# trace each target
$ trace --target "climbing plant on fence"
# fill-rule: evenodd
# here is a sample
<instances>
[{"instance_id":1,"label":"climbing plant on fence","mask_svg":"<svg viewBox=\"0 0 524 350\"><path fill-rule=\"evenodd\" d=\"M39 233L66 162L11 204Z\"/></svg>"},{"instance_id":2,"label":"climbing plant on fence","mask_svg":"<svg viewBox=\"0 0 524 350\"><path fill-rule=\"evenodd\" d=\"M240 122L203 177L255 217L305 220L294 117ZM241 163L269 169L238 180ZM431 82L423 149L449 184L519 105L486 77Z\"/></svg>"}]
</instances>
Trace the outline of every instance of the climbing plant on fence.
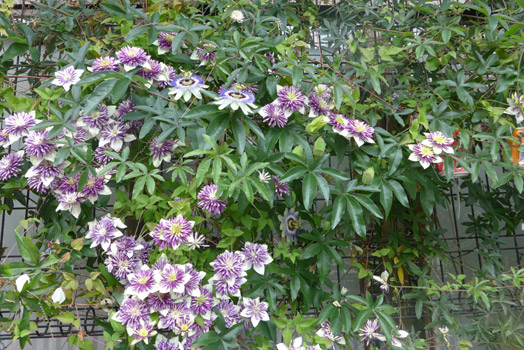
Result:
<instances>
[{"instance_id":1,"label":"climbing plant on fence","mask_svg":"<svg viewBox=\"0 0 524 350\"><path fill-rule=\"evenodd\" d=\"M0 5L0 58L2 125L0 170L2 209L10 213L15 202L35 201L36 207L13 233L22 260L0 264L2 328L24 347L35 329L34 317L58 320L75 326L68 343L83 349L94 348L75 308L82 304L104 309L108 316L97 318L107 349L228 349L243 346L256 349L345 349L357 340L369 347L421 349L458 340L460 347L517 348L523 347L521 300L524 269L501 264L498 236L514 234L522 218L521 129L524 110L521 71L524 13L521 2L412 3L353 1L320 7L309 1L158 1L136 2L107 0L92 4L63 4L51 0L35 3L32 18L19 22L10 2ZM482 235L485 262L480 270L449 275L449 281L441 281L431 268L436 257L453 267L436 210L447 202L449 189L457 179L471 193L467 205L483 208L485 215L464 225ZM346 287L332 277L334 268L353 279ZM462 304L448 302L462 292ZM485 175L491 187L478 183ZM4 257L14 248L4 247Z\"/></svg>"}]
</instances>

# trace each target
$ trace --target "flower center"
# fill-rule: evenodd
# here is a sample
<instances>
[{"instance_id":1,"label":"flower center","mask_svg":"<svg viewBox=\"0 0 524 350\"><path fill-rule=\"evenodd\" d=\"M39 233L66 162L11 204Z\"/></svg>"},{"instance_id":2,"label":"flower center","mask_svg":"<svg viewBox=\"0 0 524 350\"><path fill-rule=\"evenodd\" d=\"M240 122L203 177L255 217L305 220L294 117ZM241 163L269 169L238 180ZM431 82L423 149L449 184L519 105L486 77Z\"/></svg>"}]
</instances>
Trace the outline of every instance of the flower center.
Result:
<instances>
[{"instance_id":1,"label":"flower center","mask_svg":"<svg viewBox=\"0 0 524 350\"><path fill-rule=\"evenodd\" d=\"M297 99L297 97L294 91L289 91L288 93L287 91L287 96L288 100L292 101Z\"/></svg>"},{"instance_id":2,"label":"flower center","mask_svg":"<svg viewBox=\"0 0 524 350\"><path fill-rule=\"evenodd\" d=\"M119 265L120 269L126 269L128 265L128 262L126 261L123 261L119 262Z\"/></svg>"},{"instance_id":3,"label":"flower center","mask_svg":"<svg viewBox=\"0 0 524 350\"><path fill-rule=\"evenodd\" d=\"M287 222L288 226L288 227L290 230L294 230L298 228L300 225L300 220L296 220L293 218L289 218Z\"/></svg>"},{"instance_id":4,"label":"flower center","mask_svg":"<svg viewBox=\"0 0 524 350\"><path fill-rule=\"evenodd\" d=\"M358 123L355 127L356 131L360 132L364 132L365 131L365 127L363 125L359 124Z\"/></svg>"},{"instance_id":5,"label":"flower center","mask_svg":"<svg viewBox=\"0 0 524 350\"><path fill-rule=\"evenodd\" d=\"M139 333L140 336L142 337L146 337L148 334L149 333L147 329L146 328L142 328Z\"/></svg>"},{"instance_id":6,"label":"flower center","mask_svg":"<svg viewBox=\"0 0 524 350\"><path fill-rule=\"evenodd\" d=\"M438 144L444 144L445 142L445 138L443 136L439 135L433 137L433 141Z\"/></svg>"},{"instance_id":7,"label":"flower center","mask_svg":"<svg viewBox=\"0 0 524 350\"><path fill-rule=\"evenodd\" d=\"M174 273L168 276L168 280L172 282L176 281L178 279L178 275Z\"/></svg>"},{"instance_id":8,"label":"flower center","mask_svg":"<svg viewBox=\"0 0 524 350\"><path fill-rule=\"evenodd\" d=\"M180 84L186 87L189 87L195 85L196 83L193 79L187 78L185 78L180 80Z\"/></svg>"},{"instance_id":9,"label":"flower center","mask_svg":"<svg viewBox=\"0 0 524 350\"><path fill-rule=\"evenodd\" d=\"M143 285L147 284L148 280L148 278L146 277L141 277L143 278L139 278L138 281L139 283Z\"/></svg>"},{"instance_id":10,"label":"flower center","mask_svg":"<svg viewBox=\"0 0 524 350\"><path fill-rule=\"evenodd\" d=\"M345 125L346 121L344 117L342 116L337 116L335 119L336 122L341 125Z\"/></svg>"},{"instance_id":11,"label":"flower center","mask_svg":"<svg viewBox=\"0 0 524 350\"><path fill-rule=\"evenodd\" d=\"M230 92L229 95L230 96L236 99L242 99L246 97L246 95L240 92Z\"/></svg>"},{"instance_id":12,"label":"flower center","mask_svg":"<svg viewBox=\"0 0 524 350\"><path fill-rule=\"evenodd\" d=\"M171 229L171 233L175 235L180 235L180 234L182 231L182 226L180 224L176 223L172 225L170 231Z\"/></svg>"},{"instance_id":13,"label":"flower center","mask_svg":"<svg viewBox=\"0 0 524 350\"><path fill-rule=\"evenodd\" d=\"M128 53L129 56L133 58L137 56L138 52L134 50L130 50Z\"/></svg>"},{"instance_id":14,"label":"flower center","mask_svg":"<svg viewBox=\"0 0 524 350\"><path fill-rule=\"evenodd\" d=\"M431 148L424 146L423 146L420 148L420 152L421 154L426 156L433 155L433 150Z\"/></svg>"}]
</instances>

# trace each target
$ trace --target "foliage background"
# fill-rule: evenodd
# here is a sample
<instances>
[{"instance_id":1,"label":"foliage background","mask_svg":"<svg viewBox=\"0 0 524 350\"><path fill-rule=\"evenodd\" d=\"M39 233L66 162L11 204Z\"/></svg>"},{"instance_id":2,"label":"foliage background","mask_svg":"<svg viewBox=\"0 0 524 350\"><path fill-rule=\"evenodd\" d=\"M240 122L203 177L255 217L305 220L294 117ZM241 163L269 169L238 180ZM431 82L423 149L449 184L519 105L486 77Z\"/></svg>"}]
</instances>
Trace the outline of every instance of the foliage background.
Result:
<instances>
[{"instance_id":1,"label":"foliage background","mask_svg":"<svg viewBox=\"0 0 524 350\"><path fill-rule=\"evenodd\" d=\"M523 5L517 2L417 3L351 1L320 8L309 1L260 3L223 1L123 3L105 0L96 6L82 2L72 5L50 1L31 4L38 10L28 23L16 22L9 2L2 3L1 107L5 113L33 109L57 122L53 107L74 114L97 104L88 101L96 86L114 76L85 83L79 99L66 101L58 89L48 94L45 85L59 65L80 64L128 44L152 49L157 34L171 24L184 29L190 49L204 39L219 44L216 65L204 68L217 87L236 79L259 85L258 101L269 101L276 84L295 84L307 91L310 84L326 83L333 86L336 109L374 125L377 146L356 147L324 128L313 131L308 118L297 116L284 131L264 129L269 144L245 142L229 115L211 114L216 108L200 105L190 110L198 125L187 124L184 130L193 150L210 148L198 134L204 133L247 156L248 165L260 163L290 183L294 194L284 201L262 201L249 186L229 192L237 201L222 227L241 227L247 241L262 231L259 239L270 242L278 233L278 216L285 208L298 207L305 228L296 245L274 246L276 261L270 281L253 281L255 297L258 283L275 287L264 290L265 299L271 301L277 328L310 335L315 326L300 330L296 328L298 314L312 313L319 320L331 319L333 331L356 332L373 313L388 327L390 313L415 335L412 346L428 346L444 339L430 330L447 325L461 340L464 347L474 344L480 348L518 348L523 346L520 298L523 280L519 251L512 271L504 262L500 243L506 235L515 235L522 218L522 169L510 162L508 142L516 122L504 112L510 92L521 92L522 28ZM44 272L52 283L56 280L72 294L81 293L94 301L108 294L106 276L98 275L101 287L89 292L69 278L88 249L71 245L84 235L78 229L93 218L88 208L78 222L55 212L54 198L44 198L30 215L42 219L37 231L30 220L21 224L40 252L48 240L60 239L55 259L71 258ZM172 209L171 190L194 198L200 183L220 178L227 189L236 174L224 166L222 175L195 163L189 165L204 174L187 182L169 177L149 188L131 191L132 179L117 181L123 192L117 192L114 209L120 216L152 223ZM445 239L441 216L435 215L436 208L447 204L452 183L468 193L465 206L478 211L462 223L478 239L479 269L467 273L458 265L449 284L431 270L434 257L457 267ZM471 176L453 183L449 157L445 179L432 168L425 170L407 159L409 152L406 145L420 139L423 132L440 130L449 136L460 129L461 163ZM368 291L376 297L380 292L377 285L368 283L385 268L390 272L393 292L384 300L386 311L356 295L340 310L330 304L340 299L339 286L328 277L334 262L342 272L355 271L361 285L361 297ZM144 109L144 122L150 121L152 131L181 134L161 118L181 118L156 94L150 94L134 79L118 98L114 91L109 99L114 104L133 89ZM37 304L46 302L45 296L16 296L6 288L2 307L19 316L14 321L2 320L4 326L25 342L30 326L29 313L43 313ZM22 180L1 188L5 211L10 211L18 201L25 205L25 185ZM251 20L250 29L227 22L231 9L242 8ZM182 49L167 58L171 64L194 68L195 64ZM212 235L221 249L234 245L235 238ZM7 282L22 271L3 264L2 276ZM237 115L248 137L258 139L252 124ZM299 174L300 164L327 155L325 165L305 164L307 170ZM312 56L307 44L321 40L320 56ZM261 56L270 50L280 61L273 67ZM132 163L143 163L138 142L132 152ZM419 321L402 321L401 305ZM231 157L234 165L241 165L241 156L235 152ZM63 310L54 304L48 316L56 316ZM462 327L464 319L456 315L467 310L468 327ZM76 334L70 337L72 343L85 347ZM13 84L27 78L28 90ZM69 121L58 120L55 130L61 130ZM138 135L146 143L154 132ZM206 258L210 262L218 252L210 250ZM88 266L96 267L96 257L91 255ZM458 305L447 302L460 294ZM328 145L324 149L316 142L320 138ZM255 340L260 347L270 338ZM350 177L358 187L346 186ZM343 264L341 257L349 257L350 264ZM337 168L346 175L327 169ZM268 68L278 73L269 76ZM318 193L320 200L311 205Z\"/></svg>"}]
</instances>

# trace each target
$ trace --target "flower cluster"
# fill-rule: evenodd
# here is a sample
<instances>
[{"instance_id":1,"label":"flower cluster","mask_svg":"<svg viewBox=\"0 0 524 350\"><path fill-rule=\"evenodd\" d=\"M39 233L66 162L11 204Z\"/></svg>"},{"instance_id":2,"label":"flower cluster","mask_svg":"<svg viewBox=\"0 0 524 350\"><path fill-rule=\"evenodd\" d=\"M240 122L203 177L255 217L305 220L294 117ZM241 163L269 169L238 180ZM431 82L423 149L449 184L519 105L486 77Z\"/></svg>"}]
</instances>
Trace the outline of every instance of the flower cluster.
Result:
<instances>
[{"instance_id":1,"label":"flower cluster","mask_svg":"<svg viewBox=\"0 0 524 350\"><path fill-rule=\"evenodd\" d=\"M453 154L454 152L452 146L454 142L453 138L449 138L439 131L435 131L437 132L425 133L426 139L416 144L407 145L412 152L413 153L409 156L409 160L414 161L418 161L425 170L432 163L440 163L443 161L440 155L442 153Z\"/></svg>"}]
</instances>

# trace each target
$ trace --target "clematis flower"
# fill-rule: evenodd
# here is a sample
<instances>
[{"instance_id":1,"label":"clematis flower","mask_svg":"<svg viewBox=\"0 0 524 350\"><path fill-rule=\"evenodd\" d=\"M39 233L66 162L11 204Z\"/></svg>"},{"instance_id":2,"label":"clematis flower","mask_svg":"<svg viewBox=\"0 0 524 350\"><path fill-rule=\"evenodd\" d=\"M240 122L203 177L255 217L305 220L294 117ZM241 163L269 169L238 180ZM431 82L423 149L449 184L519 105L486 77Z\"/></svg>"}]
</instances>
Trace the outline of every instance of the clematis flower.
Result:
<instances>
[{"instance_id":1,"label":"clematis flower","mask_svg":"<svg viewBox=\"0 0 524 350\"><path fill-rule=\"evenodd\" d=\"M216 306L224 318L227 328L229 328L235 324L241 322L239 307L230 300L221 300Z\"/></svg>"},{"instance_id":2,"label":"clematis flower","mask_svg":"<svg viewBox=\"0 0 524 350\"><path fill-rule=\"evenodd\" d=\"M117 108L116 113L118 118L122 118L125 114L135 111L135 105L132 99L132 97L121 102Z\"/></svg>"},{"instance_id":3,"label":"clematis flower","mask_svg":"<svg viewBox=\"0 0 524 350\"><path fill-rule=\"evenodd\" d=\"M134 272L134 270L138 267L139 263L139 259L131 254L129 256L129 252L124 250L120 250L113 254L109 254L104 262L109 272L113 274L117 279L121 280L125 280L129 274Z\"/></svg>"},{"instance_id":4,"label":"clematis flower","mask_svg":"<svg viewBox=\"0 0 524 350\"><path fill-rule=\"evenodd\" d=\"M241 250L244 257L244 269L248 270L252 267L258 274L264 275L264 266L270 264L273 260L269 254L267 249L267 245L248 242L246 242L245 247Z\"/></svg>"},{"instance_id":5,"label":"clematis flower","mask_svg":"<svg viewBox=\"0 0 524 350\"><path fill-rule=\"evenodd\" d=\"M92 138L93 137L98 136L101 130L108 124L110 120L110 115L114 114L114 107L109 108L108 106L102 104L98 104L97 109L89 115L82 115L78 122L78 126L86 128Z\"/></svg>"},{"instance_id":6,"label":"clematis flower","mask_svg":"<svg viewBox=\"0 0 524 350\"><path fill-rule=\"evenodd\" d=\"M244 268L244 257L241 253L237 252L231 252L226 250L226 251L218 255L216 259L209 264L214 268L215 277L220 280L227 282L229 284L233 284L237 279L242 277L246 275Z\"/></svg>"},{"instance_id":7,"label":"clematis flower","mask_svg":"<svg viewBox=\"0 0 524 350\"><path fill-rule=\"evenodd\" d=\"M220 215L224 211L228 201L222 201L218 195L217 196L218 186L213 184L211 185L207 185L202 188L196 197L201 200L198 202L198 206L203 209L207 212L216 215Z\"/></svg>"},{"instance_id":8,"label":"clematis flower","mask_svg":"<svg viewBox=\"0 0 524 350\"><path fill-rule=\"evenodd\" d=\"M202 99L201 90L207 88L208 86L204 84L203 78L198 75L191 72L183 72L183 75L178 75L170 82L171 88L168 94L175 94L174 99L178 100L182 98L187 102L193 96L198 99Z\"/></svg>"},{"instance_id":9,"label":"clematis flower","mask_svg":"<svg viewBox=\"0 0 524 350\"><path fill-rule=\"evenodd\" d=\"M157 343L153 346L155 346L155 350L178 350L180 349L179 345L180 345L178 338L179 337L168 339L159 339L160 336L157 337Z\"/></svg>"},{"instance_id":10,"label":"clematis flower","mask_svg":"<svg viewBox=\"0 0 524 350\"><path fill-rule=\"evenodd\" d=\"M88 200L93 204L95 203L99 195L111 195L112 193L109 187L106 185L107 181L104 177L95 177L89 174L88 179L86 184L80 193L84 197Z\"/></svg>"},{"instance_id":11,"label":"clematis flower","mask_svg":"<svg viewBox=\"0 0 524 350\"><path fill-rule=\"evenodd\" d=\"M9 116L5 120L5 126L4 131L8 134L9 140L9 145L15 142L21 138L28 135L30 131L29 130L31 127L37 124L35 117L35 113L36 112L32 111L28 113L24 112L15 113Z\"/></svg>"},{"instance_id":12,"label":"clematis flower","mask_svg":"<svg viewBox=\"0 0 524 350\"><path fill-rule=\"evenodd\" d=\"M205 237L195 232L192 233L192 234L187 237L186 247L190 250L193 250L202 247L208 247L209 245L204 244L205 242Z\"/></svg>"},{"instance_id":13,"label":"clematis flower","mask_svg":"<svg viewBox=\"0 0 524 350\"><path fill-rule=\"evenodd\" d=\"M383 293L387 294L389 291L389 287L388 283L389 273L386 271L385 271L381 273L380 277L378 276L373 275L372 278L376 281L380 283L381 283L381 286L380 287L383 292Z\"/></svg>"},{"instance_id":14,"label":"clematis flower","mask_svg":"<svg viewBox=\"0 0 524 350\"><path fill-rule=\"evenodd\" d=\"M100 245L104 251L108 250L112 240L119 237L123 236L122 232L118 229L126 228L126 225L118 218L112 218L109 213L99 220L95 220L89 223L88 222L89 229L86 235L86 239L92 239L92 243L90 249Z\"/></svg>"},{"instance_id":15,"label":"clematis flower","mask_svg":"<svg viewBox=\"0 0 524 350\"><path fill-rule=\"evenodd\" d=\"M445 136L441 131L435 131L437 132L425 133L423 134L428 138L422 141L422 144L433 149L434 154L439 154L443 152L446 153L451 154L455 153L452 147L454 140L453 138L449 138Z\"/></svg>"},{"instance_id":16,"label":"clematis flower","mask_svg":"<svg viewBox=\"0 0 524 350\"><path fill-rule=\"evenodd\" d=\"M364 122L359 120L351 120L346 128L347 135L343 134L344 137L345 135L348 139L352 137L359 147L363 145L365 142L373 144L376 142L372 139L374 132L374 128L370 126Z\"/></svg>"},{"instance_id":17,"label":"clematis flower","mask_svg":"<svg viewBox=\"0 0 524 350\"><path fill-rule=\"evenodd\" d=\"M120 122L116 122L107 125L102 131L100 140L99 147L103 147L107 144L111 147L113 151L118 152L120 151L124 143L125 142L129 142L135 140L136 136L128 133L128 127L124 123Z\"/></svg>"},{"instance_id":18,"label":"clematis flower","mask_svg":"<svg viewBox=\"0 0 524 350\"><path fill-rule=\"evenodd\" d=\"M240 315L250 319L254 327L257 327L260 321L269 321L269 316L267 312L268 307L268 303L264 302L260 302L259 298L254 299L244 298L243 299L244 308Z\"/></svg>"},{"instance_id":19,"label":"clematis flower","mask_svg":"<svg viewBox=\"0 0 524 350\"><path fill-rule=\"evenodd\" d=\"M178 302L174 303L167 309L161 310L160 312L158 328L165 329L169 329L174 330L177 324L181 319L187 315L190 315L191 311L189 307L187 302L183 301L184 302Z\"/></svg>"},{"instance_id":20,"label":"clematis flower","mask_svg":"<svg viewBox=\"0 0 524 350\"><path fill-rule=\"evenodd\" d=\"M58 197L59 204L56 211L69 211L74 217L78 219L81 211L81 207L80 205L83 201L83 197L81 197L79 193L73 192L68 193L61 193Z\"/></svg>"},{"instance_id":21,"label":"clematis flower","mask_svg":"<svg viewBox=\"0 0 524 350\"><path fill-rule=\"evenodd\" d=\"M509 106L505 111L504 113L509 114L514 116L516 120L516 123L519 124L524 120L524 95L520 95L515 92L508 98L507 99Z\"/></svg>"},{"instance_id":22,"label":"clematis flower","mask_svg":"<svg viewBox=\"0 0 524 350\"><path fill-rule=\"evenodd\" d=\"M177 75L173 67L160 63L161 68L161 72L154 78L156 82L160 88L165 88L168 86L170 86L171 82L175 79Z\"/></svg>"},{"instance_id":23,"label":"clematis flower","mask_svg":"<svg viewBox=\"0 0 524 350\"><path fill-rule=\"evenodd\" d=\"M190 309L197 315L201 315L205 319L209 319L211 316L212 307L216 305L216 301L214 297L213 298L212 288L209 284L205 286L200 286L199 289L200 292L198 296L192 296L190 303Z\"/></svg>"},{"instance_id":24,"label":"clematis flower","mask_svg":"<svg viewBox=\"0 0 524 350\"><path fill-rule=\"evenodd\" d=\"M119 66L120 62L116 59L112 57L108 56L104 56L106 57L101 57L94 60L92 66L93 67L88 67L87 70L92 72L107 71L119 71Z\"/></svg>"},{"instance_id":25,"label":"clematis flower","mask_svg":"<svg viewBox=\"0 0 524 350\"><path fill-rule=\"evenodd\" d=\"M165 32L161 32L159 35L157 40L152 43L157 46L158 46L158 54L161 55L172 51L172 43L174 39L177 35L179 33L173 32L169 33Z\"/></svg>"},{"instance_id":26,"label":"clematis flower","mask_svg":"<svg viewBox=\"0 0 524 350\"><path fill-rule=\"evenodd\" d=\"M20 167L23 161L22 156L24 152L19 150L18 152L9 154L4 156L0 161L0 180L3 181L7 180L17 175L21 171Z\"/></svg>"},{"instance_id":27,"label":"clematis flower","mask_svg":"<svg viewBox=\"0 0 524 350\"><path fill-rule=\"evenodd\" d=\"M308 101L308 105L310 108L309 117L312 118L316 118L320 116L325 116L329 114L332 107L326 100L318 95L313 93L309 97Z\"/></svg>"},{"instance_id":28,"label":"clematis flower","mask_svg":"<svg viewBox=\"0 0 524 350\"><path fill-rule=\"evenodd\" d=\"M301 90L293 86L287 86L283 87L281 86L277 86L277 100L280 105L289 115L294 112L305 113L305 107L308 101L307 97L302 94Z\"/></svg>"},{"instance_id":29,"label":"clematis flower","mask_svg":"<svg viewBox=\"0 0 524 350\"><path fill-rule=\"evenodd\" d=\"M305 350L304 346L302 346L303 340L302 342L302 337L298 337L298 338L293 339L288 346L286 344L282 343L277 344L277 349L280 350Z\"/></svg>"},{"instance_id":30,"label":"clematis flower","mask_svg":"<svg viewBox=\"0 0 524 350\"><path fill-rule=\"evenodd\" d=\"M284 127L287 123L289 114L285 112L283 108L277 103L273 102L273 103L267 105L263 107L259 110L258 114L263 117L263 121L267 123L271 128L276 126L280 128Z\"/></svg>"},{"instance_id":31,"label":"clematis flower","mask_svg":"<svg viewBox=\"0 0 524 350\"><path fill-rule=\"evenodd\" d=\"M133 345L141 341L142 341L146 344L148 344L149 338L150 338L157 334L154 323L150 322L146 323L145 322L141 322L139 326L137 328L133 329L130 335L132 335L134 339L132 340L131 345Z\"/></svg>"},{"instance_id":32,"label":"clematis flower","mask_svg":"<svg viewBox=\"0 0 524 350\"><path fill-rule=\"evenodd\" d=\"M235 22L239 23L243 23L244 19L244 14L239 10L233 10L230 15L230 18Z\"/></svg>"},{"instance_id":33,"label":"clematis flower","mask_svg":"<svg viewBox=\"0 0 524 350\"><path fill-rule=\"evenodd\" d=\"M292 209L286 209L283 216L278 216L281 223L280 228L284 237L287 237L293 239L297 237L299 231L301 226L301 222L300 218L296 212Z\"/></svg>"},{"instance_id":34,"label":"clematis flower","mask_svg":"<svg viewBox=\"0 0 524 350\"><path fill-rule=\"evenodd\" d=\"M383 335L377 332L380 327L379 328L378 320L370 321L372 320L367 320L363 328L360 329L360 333L359 336L361 337L361 341L365 341L366 342L366 346L369 346L371 342L375 339L378 339L379 337L383 337Z\"/></svg>"},{"instance_id":35,"label":"clematis flower","mask_svg":"<svg viewBox=\"0 0 524 350\"><path fill-rule=\"evenodd\" d=\"M123 324L128 326L128 328L134 329L138 328L142 324L149 324L150 320L149 311L146 303L140 300L133 298L128 298L123 301L118 312L115 313L112 317L112 319Z\"/></svg>"},{"instance_id":36,"label":"clematis flower","mask_svg":"<svg viewBox=\"0 0 524 350\"><path fill-rule=\"evenodd\" d=\"M158 137L154 137L151 142L150 148L150 153L153 162L153 166L159 167L162 161L169 162L171 159L171 155L177 147L181 145L181 143L170 139L162 141L163 142L158 142Z\"/></svg>"},{"instance_id":37,"label":"clematis flower","mask_svg":"<svg viewBox=\"0 0 524 350\"><path fill-rule=\"evenodd\" d=\"M164 293L171 293L171 292L180 294L184 292L185 283L186 284L190 277L185 271L184 267L179 265L173 265L167 264L162 271L156 271L155 276L158 284L159 292Z\"/></svg>"},{"instance_id":38,"label":"clematis flower","mask_svg":"<svg viewBox=\"0 0 524 350\"><path fill-rule=\"evenodd\" d=\"M76 69L75 70L73 66L69 66L64 69L60 71L55 72L55 78L52 82L52 84L63 87L65 91L69 91L70 87L80 81L80 78L84 71L84 70L80 69Z\"/></svg>"},{"instance_id":39,"label":"clematis flower","mask_svg":"<svg viewBox=\"0 0 524 350\"><path fill-rule=\"evenodd\" d=\"M148 265L142 265L139 270L128 275L127 276L128 283L125 290L125 295L134 296L138 297L141 300L143 300L151 294L157 292L159 288L158 287L154 274L154 270L150 269Z\"/></svg>"},{"instance_id":40,"label":"clematis flower","mask_svg":"<svg viewBox=\"0 0 524 350\"><path fill-rule=\"evenodd\" d=\"M200 60L200 66L202 66L206 65L211 62L214 58L216 54L217 50L217 46L213 44L209 43L204 43L201 47L197 47L193 52L190 57L193 60Z\"/></svg>"},{"instance_id":41,"label":"clematis flower","mask_svg":"<svg viewBox=\"0 0 524 350\"><path fill-rule=\"evenodd\" d=\"M324 122L326 122L331 125L334 132L343 136L347 136L349 134L348 133L347 129L352 120L343 115L331 112L326 116L324 118Z\"/></svg>"},{"instance_id":42,"label":"clematis flower","mask_svg":"<svg viewBox=\"0 0 524 350\"><path fill-rule=\"evenodd\" d=\"M333 343L333 342L344 345L345 341L342 335L338 335L336 336L332 333L331 328L331 324L329 320L323 323L321 327L317 332L316 335L329 340L329 341Z\"/></svg>"},{"instance_id":43,"label":"clematis flower","mask_svg":"<svg viewBox=\"0 0 524 350\"><path fill-rule=\"evenodd\" d=\"M137 67L144 65L147 61L148 57L144 50L138 47L134 47L126 46L117 52L116 55L119 59L120 63L124 65L124 70L129 71Z\"/></svg>"},{"instance_id":44,"label":"clematis flower","mask_svg":"<svg viewBox=\"0 0 524 350\"><path fill-rule=\"evenodd\" d=\"M421 164L424 169L428 168L431 163L439 163L443 161L441 157L436 155L432 148L425 145L421 142L420 143L408 145L409 149L413 152L408 159L412 161L417 161Z\"/></svg>"},{"instance_id":45,"label":"clematis flower","mask_svg":"<svg viewBox=\"0 0 524 350\"><path fill-rule=\"evenodd\" d=\"M34 165L38 165L41 161L45 159L49 161L53 162L56 154L56 145L52 143L52 140L48 139L48 130L34 130L29 133L25 141L24 149L26 153L30 158L31 163Z\"/></svg>"},{"instance_id":46,"label":"clematis flower","mask_svg":"<svg viewBox=\"0 0 524 350\"><path fill-rule=\"evenodd\" d=\"M114 159L114 158L106 154L105 151L109 151L112 152L112 150L109 144L108 144L103 147L97 147L94 152L94 156L97 162L101 165L105 165Z\"/></svg>"},{"instance_id":47,"label":"clematis flower","mask_svg":"<svg viewBox=\"0 0 524 350\"><path fill-rule=\"evenodd\" d=\"M245 115L253 114L253 109L258 107L253 103L255 100L254 94L251 89L247 88L242 84L233 84L231 87L227 88L222 87L219 91L221 98L218 100L211 103L219 105L219 111L229 106L234 110L240 108Z\"/></svg>"},{"instance_id":48,"label":"clematis flower","mask_svg":"<svg viewBox=\"0 0 524 350\"><path fill-rule=\"evenodd\" d=\"M147 80L150 84L152 84L154 79L162 72L162 68L161 63L153 59L148 58L142 65L142 67L136 74L142 77Z\"/></svg>"},{"instance_id":49,"label":"clematis flower","mask_svg":"<svg viewBox=\"0 0 524 350\"><path fill-rule=\"evenodd\" d=\"M27 171L24 176L29 179L33 177L39 177L41 183L46 187L44 188L49 188L52 182L56 179L60 179L63 175L63 169L67 167L70 163L66 161L59 165L55 166L52 164L54 163L47 160L43 160L37 165L35 165L29 169Z\"/></svg>"}]
</instances>

